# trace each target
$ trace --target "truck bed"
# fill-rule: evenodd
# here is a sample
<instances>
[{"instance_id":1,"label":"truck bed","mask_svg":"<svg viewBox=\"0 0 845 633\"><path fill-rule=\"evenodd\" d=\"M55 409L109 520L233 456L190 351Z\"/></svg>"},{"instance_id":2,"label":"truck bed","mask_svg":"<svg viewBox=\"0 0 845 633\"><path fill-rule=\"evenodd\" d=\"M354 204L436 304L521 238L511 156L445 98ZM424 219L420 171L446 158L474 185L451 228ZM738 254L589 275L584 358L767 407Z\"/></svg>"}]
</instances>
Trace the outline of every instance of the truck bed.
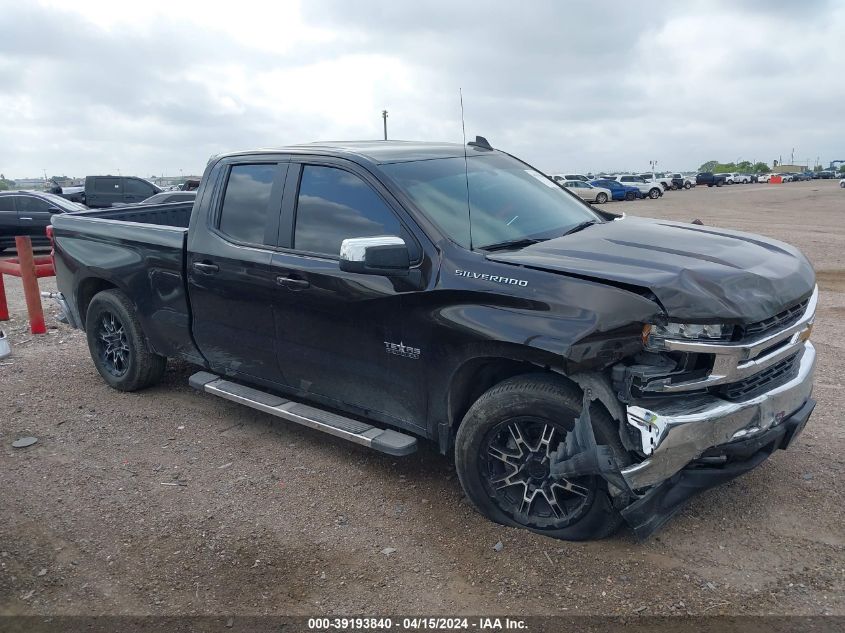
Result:
<instances>
[{"instance_id":1,"label":"truck bed","mask_svg":"<svg viewBox=\"0 0 845 633\"><path fill-rule=\"evenodd\" d=\"M153 350L160 354L200 362L201 357L193 342L190 332L191 314L186 285L185 257L188 228L193 202L155 205L137 205L56 215L52 219L56 269L60 287L78 324L84 323L88 303L95 293L105 288L114 287L124 291L135 303L137 314Z\"/></svg>"},{"instance_id":2,"label":"truck bed","mask_svg":"<svg viewBox=\"0 0 845 633\"><path fill-rule=\"evenodd\" d=\"M131 205L94 210L82 211L74 213L72 215L91 218L115 220L126 222L149 224L182 228L188 228L194 202L190 201L152 205Z\"/></svg>"}]
</instances>

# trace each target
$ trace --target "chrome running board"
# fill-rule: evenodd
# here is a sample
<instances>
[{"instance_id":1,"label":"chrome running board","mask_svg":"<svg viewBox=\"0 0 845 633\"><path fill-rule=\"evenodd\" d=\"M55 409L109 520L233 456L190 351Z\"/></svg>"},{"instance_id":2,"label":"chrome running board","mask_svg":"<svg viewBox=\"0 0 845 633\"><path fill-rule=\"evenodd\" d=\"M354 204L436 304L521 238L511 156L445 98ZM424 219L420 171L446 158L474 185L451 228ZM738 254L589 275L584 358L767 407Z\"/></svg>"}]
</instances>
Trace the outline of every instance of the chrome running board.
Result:
<instances>
[{"instance_id":1,"label":"chrome running board","mask_svg":"<svg viewBox=\"0 0 845 633\"><path fill-rule=\"evenodd\" d=\"M308 405L285 399L281 397L227 380L209 372L201 371L191 376L189 380L190 387L249 407L292 422L318 430L390 455L403 456L415 452L417 447L417 438L389 429L382 429L365 422L346 417Z\"/></svg>"}]
</instances>

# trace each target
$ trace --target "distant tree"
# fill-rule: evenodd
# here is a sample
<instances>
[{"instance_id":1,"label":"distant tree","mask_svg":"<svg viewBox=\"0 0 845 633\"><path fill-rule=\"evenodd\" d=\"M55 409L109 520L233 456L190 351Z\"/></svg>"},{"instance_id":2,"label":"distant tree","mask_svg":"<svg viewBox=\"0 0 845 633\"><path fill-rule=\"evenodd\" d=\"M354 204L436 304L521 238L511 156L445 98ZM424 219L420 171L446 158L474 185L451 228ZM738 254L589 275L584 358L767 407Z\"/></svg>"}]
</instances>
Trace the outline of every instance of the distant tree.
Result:
<instances>
[{"instance_id":1,"label":"distant tree","mask_svg":"<svg viewBox=\"0 0 845 633\"><path fill-rule=\"evenodd\" d=\"M824 169L822 165L815 165L812 170L812 171L817 172L823 171L823 169Z\"/></svg>"},{"instance_id":2,"label":"distant tree","mask_svg":"<svg viewBox=\"0 0 845 633\"><path fill-rule=\"evenodd\" d=\"M8 190L11 188L8 183L9 182L4 179L0 179L0 191L3 191Z\"/></svg>"},{"instance_id":3,"label":"distant tree","mask_svg":"<svg viewBox=\"0 0 845 633\"><path fill-rule=\"evenodd\" d=\"M758 162L751 166L751 171L755 173L767 173L771 170L766 163L762 162Z\"/></svg>"},{"instance_id":4,"label":"distant tree","mask_svg":"<svg viewBox=\"0 0 845 633\"><path fill-rule=\"evenodd\" d=\"M740 161L736 166L738 171L744 173L751 171L752 167L752 163L749 161Z\"/></svg>"},{"instance_id":5,"label":"distant tree","mask_svg":"<svg viewBox=\"0 0 845 633\"><path fill-rule=\"evenodd\" d=\"M843 164L839 166L839 172L845 174L845 164Z\"/></svg>"},{"instance_id":6,"label":"distant tree","mask_svg":"<svg viewBox=\"0 0 845 633\"><path fill-rule=\"evenodd\" d=\"M713 172L719 161L713 160L703 163L699 168L699 172Z\"/></svg>"}]
</instances>

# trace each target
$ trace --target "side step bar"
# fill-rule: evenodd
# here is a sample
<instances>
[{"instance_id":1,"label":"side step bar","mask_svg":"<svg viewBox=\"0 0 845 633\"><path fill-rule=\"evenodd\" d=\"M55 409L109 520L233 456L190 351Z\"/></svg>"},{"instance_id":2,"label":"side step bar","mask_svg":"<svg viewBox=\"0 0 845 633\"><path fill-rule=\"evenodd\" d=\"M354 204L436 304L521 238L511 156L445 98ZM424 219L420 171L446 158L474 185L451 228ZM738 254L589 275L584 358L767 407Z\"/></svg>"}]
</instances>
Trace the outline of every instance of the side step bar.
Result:
<instances>
[{"instance_id":1,"label":"side step bar","mask_svg":"<svg viewBox=\"0 0 845 633\"><path fill-rule=\"evenodd\" d=\"M369 424L296 402L227 380L209 372L202 371L190 376L189 383L191 387L284 419L336 436L390 455L404 456L416 452L417 442L415 437L392 430L375 427Z\"/></svg>"}]
</instances>

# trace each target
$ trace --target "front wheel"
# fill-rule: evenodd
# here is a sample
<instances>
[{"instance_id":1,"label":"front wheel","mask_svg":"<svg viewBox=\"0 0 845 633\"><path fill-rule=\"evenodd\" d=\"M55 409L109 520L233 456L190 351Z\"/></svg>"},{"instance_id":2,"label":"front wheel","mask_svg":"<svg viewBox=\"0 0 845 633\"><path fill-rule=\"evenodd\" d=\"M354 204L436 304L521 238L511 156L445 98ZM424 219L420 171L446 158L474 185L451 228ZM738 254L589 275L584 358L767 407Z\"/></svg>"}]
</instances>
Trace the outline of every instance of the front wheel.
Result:
<instances>
[{"instance_id":1,"label":"front wheel","mask_svg":"<svg viewBox=\"0 0 845 633\"><path fill-rule=\"evenodd\" d=\"M156 354L149 349L147 341L129 298L120 290L106 290L95 295L87 310L85 325L89 350L95 366L102 377L111 387L123 391L136 391L153 385L160 381L166 366L166 357Z\"/></svg>"},{"instance_id":2,"label":"front wheel","mask_svg":"<svg viewBox=\"0 0 845 633\"><path fill-rule=\"evenodd\" d=\"M599 204L603 204L607 202L608 198L607 194L600 192L596 197L596 202Z\"/></svg>"},{"instance_id":3,"label":"front wheel","mask_svg":"<svg viewBox=\"0 0 845 633\"><path fill-rule=\"evenodd\" d=\"M457 433L455 447L455 465L461 484L468 498L483 515L501 524L525 528L554 538L580 540L605 538L618 529L622 519L614 507L605 480L598 476L591 475L555 480L550 477L550 458L574 428L582 406L580 391L556 375L535 374L511 378L493 387L480 397L466 414ZM602 407L594 406L590 411L597 443L610 446L621 466L627 464L627 456L609 414Z\"/></svg>"},{"instance_id":4,"label":"front wheel","mask_svg":"<svg viewBox=\"0 0 845 633\"><path fill-rule=\"evenodd\" d=\"M716 188L717 187L722 187L725 182L720 180L715 183Z\"/></svg>"},{"instance_id":5,"label":"front wheel","mask_svg":"<svg viewBox=\"0 0 845 633\"><path fill-rule=\"evenodd\" d=\"M649 192L649 197L652 199L656 199L660 197L662 192L661 192L659 188L655 187L656 188L652 188Z\"/></svg>"},{"instance_id":6,"label":"front wheel","mask_svg":"<svg viewBox=\"0 0 845 633\"><path fill-rule=\"evenodd\" d=\"M692 185L690 182L685 182L684 185L684 189L688 190L691 189Z\"/></svg>"}]
</instances>

